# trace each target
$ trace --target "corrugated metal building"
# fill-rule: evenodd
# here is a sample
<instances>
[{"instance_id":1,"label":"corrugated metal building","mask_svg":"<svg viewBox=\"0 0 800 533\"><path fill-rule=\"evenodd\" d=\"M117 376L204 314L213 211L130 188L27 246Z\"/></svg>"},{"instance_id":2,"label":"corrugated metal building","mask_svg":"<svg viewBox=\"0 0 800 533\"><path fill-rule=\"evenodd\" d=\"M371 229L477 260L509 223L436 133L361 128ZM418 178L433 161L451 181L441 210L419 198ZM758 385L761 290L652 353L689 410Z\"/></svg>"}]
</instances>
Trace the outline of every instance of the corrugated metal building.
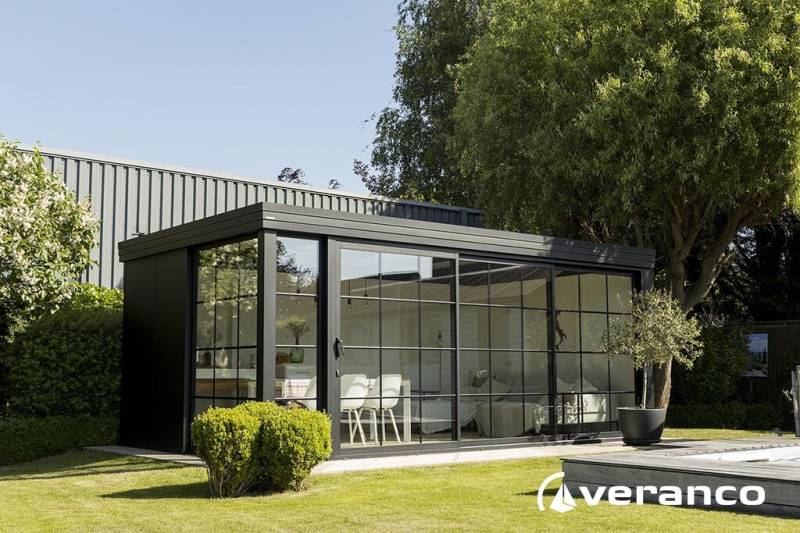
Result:
<instances>
[{"instance_id":1,"label":"corrugated metal building","mask_svg":"<svg viewBox=\"0 0 800 533\"><path fill-rule=\"evenodd\" d=\"M96 264L81 276L81 280L109 287L122 287L123 269L118 256L118 243L140 234L146 234L259 202L309 207L341 212L370 214L477 227L483 224L481 211L473 209L381 197L372 195L281 183L184 168L46 148L40 148L48 170L61 176L67 186L82 200L89 196L95 215L100 220L99 245L91 252Z\"/></svg>"}]
</instances>

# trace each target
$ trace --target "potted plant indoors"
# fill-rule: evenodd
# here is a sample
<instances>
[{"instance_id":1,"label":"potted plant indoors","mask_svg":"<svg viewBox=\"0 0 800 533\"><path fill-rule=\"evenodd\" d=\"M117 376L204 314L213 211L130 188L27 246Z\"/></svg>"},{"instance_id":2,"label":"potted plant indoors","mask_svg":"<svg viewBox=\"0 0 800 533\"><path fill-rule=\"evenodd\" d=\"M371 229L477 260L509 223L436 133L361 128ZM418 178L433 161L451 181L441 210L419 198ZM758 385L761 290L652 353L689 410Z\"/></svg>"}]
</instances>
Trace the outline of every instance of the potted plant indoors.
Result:
<instances>
[{"instance_id":1,"label":"potted plant indoors","mask_svg":"<svg viewBox=\"0 0 800 533\"><path fill-rule=\"evenodd\" d=\"M668 292L661 290L651 290L634 294L632 304L632 315L630 320L619 320L612 324L603 336L602 343L603 348L610 358L622 356L630 359L636 369L643 370L644 379L642 393L642 401L640 407L618 407L619 428L627 445L647 445L660 442L666 417L667 408L647 408L648 367L669 364L673 360L690 368L696 358L702 355L702 345L699 340L700 328L697 320L693 317L688 317L679 304Z\"/></svg>"},{"instance_id":2,"label":"potted plant indoors","mask_svg":"<svg viewBox=\"0 0 800 533\"><path fill-rule=\"evenodd\" d=\"M299 347L301 337L310 331L310 327L305 317L294 315L278 321L278 327L289 330L294 338L295 343L295 347L291 349L290 355L292 363L302 363L304 359L304 352L303 348Z\"/></svg>"}]
</instances>

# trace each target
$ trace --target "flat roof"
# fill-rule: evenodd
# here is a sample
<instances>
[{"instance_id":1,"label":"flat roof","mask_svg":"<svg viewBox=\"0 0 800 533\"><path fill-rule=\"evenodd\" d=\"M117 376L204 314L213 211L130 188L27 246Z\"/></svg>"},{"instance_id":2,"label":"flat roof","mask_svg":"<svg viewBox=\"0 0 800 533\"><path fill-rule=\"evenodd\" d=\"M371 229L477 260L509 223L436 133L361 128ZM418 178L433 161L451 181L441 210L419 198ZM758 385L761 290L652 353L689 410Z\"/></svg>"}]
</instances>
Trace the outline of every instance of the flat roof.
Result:
<instances>
[{"instance_id":1,"label":"flat roof","mask_svg":"<svg viewBox=\"0 0 800 533\"><path fill-rule=\"evenodd\" d=\"M440 223L321 210L263 202L121 242L119 246L119 258L124 262L183 248L194 247L256 233L261 229L283 232L292 232L366 241L373 240L392 245L434 247L477 254L505 254L528 260L538 258L567 263L591 265L598 264L631 269L652 269L655 261L655 250L617 245L606 245L585 241L542 236Z\"/></svg>"}]
</instances>

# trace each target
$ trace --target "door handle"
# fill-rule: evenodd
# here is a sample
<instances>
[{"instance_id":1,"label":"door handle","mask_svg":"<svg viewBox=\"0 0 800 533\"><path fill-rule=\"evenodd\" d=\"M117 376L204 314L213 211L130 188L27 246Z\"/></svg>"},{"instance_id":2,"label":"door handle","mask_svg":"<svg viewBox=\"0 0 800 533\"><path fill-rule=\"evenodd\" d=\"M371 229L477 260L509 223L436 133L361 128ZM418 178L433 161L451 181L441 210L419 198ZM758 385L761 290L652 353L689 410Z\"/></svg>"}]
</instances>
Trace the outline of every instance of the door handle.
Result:
<instances>
[{"instance_id":1,"label":"door handle","mask_svg":"<svg viewBox=\"0 0 800 533\"><path fill-rule=\"evenodd\" d=\"M344 355L343 344L340 338L336 336L334 343L334 355L337 360L341 358Z\"/></svg>"}]
</instances>

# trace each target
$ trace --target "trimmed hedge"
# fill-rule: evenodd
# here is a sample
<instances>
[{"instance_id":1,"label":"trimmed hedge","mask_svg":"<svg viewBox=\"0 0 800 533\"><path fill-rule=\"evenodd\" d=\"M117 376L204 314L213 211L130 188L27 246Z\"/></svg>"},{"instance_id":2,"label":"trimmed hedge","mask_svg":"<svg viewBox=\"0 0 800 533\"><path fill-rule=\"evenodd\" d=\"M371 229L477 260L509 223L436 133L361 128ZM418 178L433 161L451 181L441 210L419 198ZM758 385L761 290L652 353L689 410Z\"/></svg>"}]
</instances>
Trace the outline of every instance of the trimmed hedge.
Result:
<instances>
[{"instance_id":1,"label":"trimmed hedge","mask_svg":"<svg viewBox=\"0 0 800 533\"><path fill-rule=\"evenodd\" d=\"M192 425L192 434L198 456L206 463L210 489L213 496L223 497L238 496L251 489L272 490L301 490L305 487L312 468L328 458L331 453L330 419L325 414L296 407L287 408L266 402L250 402L228 409L221 408L211 409L197 416Z\"/></svg>"},{"instance_id":2,"label":"trimmed hedge","mask_svg":"<svg viewBox=\"0 0 800 533\"><path fill-rule=\"evenodd\" d=\"M0 355L0 366L4 367L2 388L8 403L8 415L21 417L62 415L67 417L84 416L118 417L119 401L123 295L121 291L87 284L78 284L73 296L56 311L34 320L18 333Z\"/></svg>"},{"instance_id":3,"label":"trimmed hedge","mask_svg":"<svg viewBox=\"0 0 800 533\"><path fill-rule=\"evenodd\" d=\"M737 402L721 404L705 404L689 405L669 404L666 423L668 427L685 428L709 428L763 430L769 430L779 426L780 420L774 406L768 403L752 404L745 404Z\"/></svg>"},{"instance_id":4,"label":"trimmed hedge","mask_svg":"<svg viewBox=\"0 0 800 533\"><path fill-rule=\"evenodd\" d=\"M84 446L114 444L117 438L117 420L113 417L80 417L52 416L48 417L4 418L0 420L0 465L22 462Z\"/></svg>"}]
</instances>

